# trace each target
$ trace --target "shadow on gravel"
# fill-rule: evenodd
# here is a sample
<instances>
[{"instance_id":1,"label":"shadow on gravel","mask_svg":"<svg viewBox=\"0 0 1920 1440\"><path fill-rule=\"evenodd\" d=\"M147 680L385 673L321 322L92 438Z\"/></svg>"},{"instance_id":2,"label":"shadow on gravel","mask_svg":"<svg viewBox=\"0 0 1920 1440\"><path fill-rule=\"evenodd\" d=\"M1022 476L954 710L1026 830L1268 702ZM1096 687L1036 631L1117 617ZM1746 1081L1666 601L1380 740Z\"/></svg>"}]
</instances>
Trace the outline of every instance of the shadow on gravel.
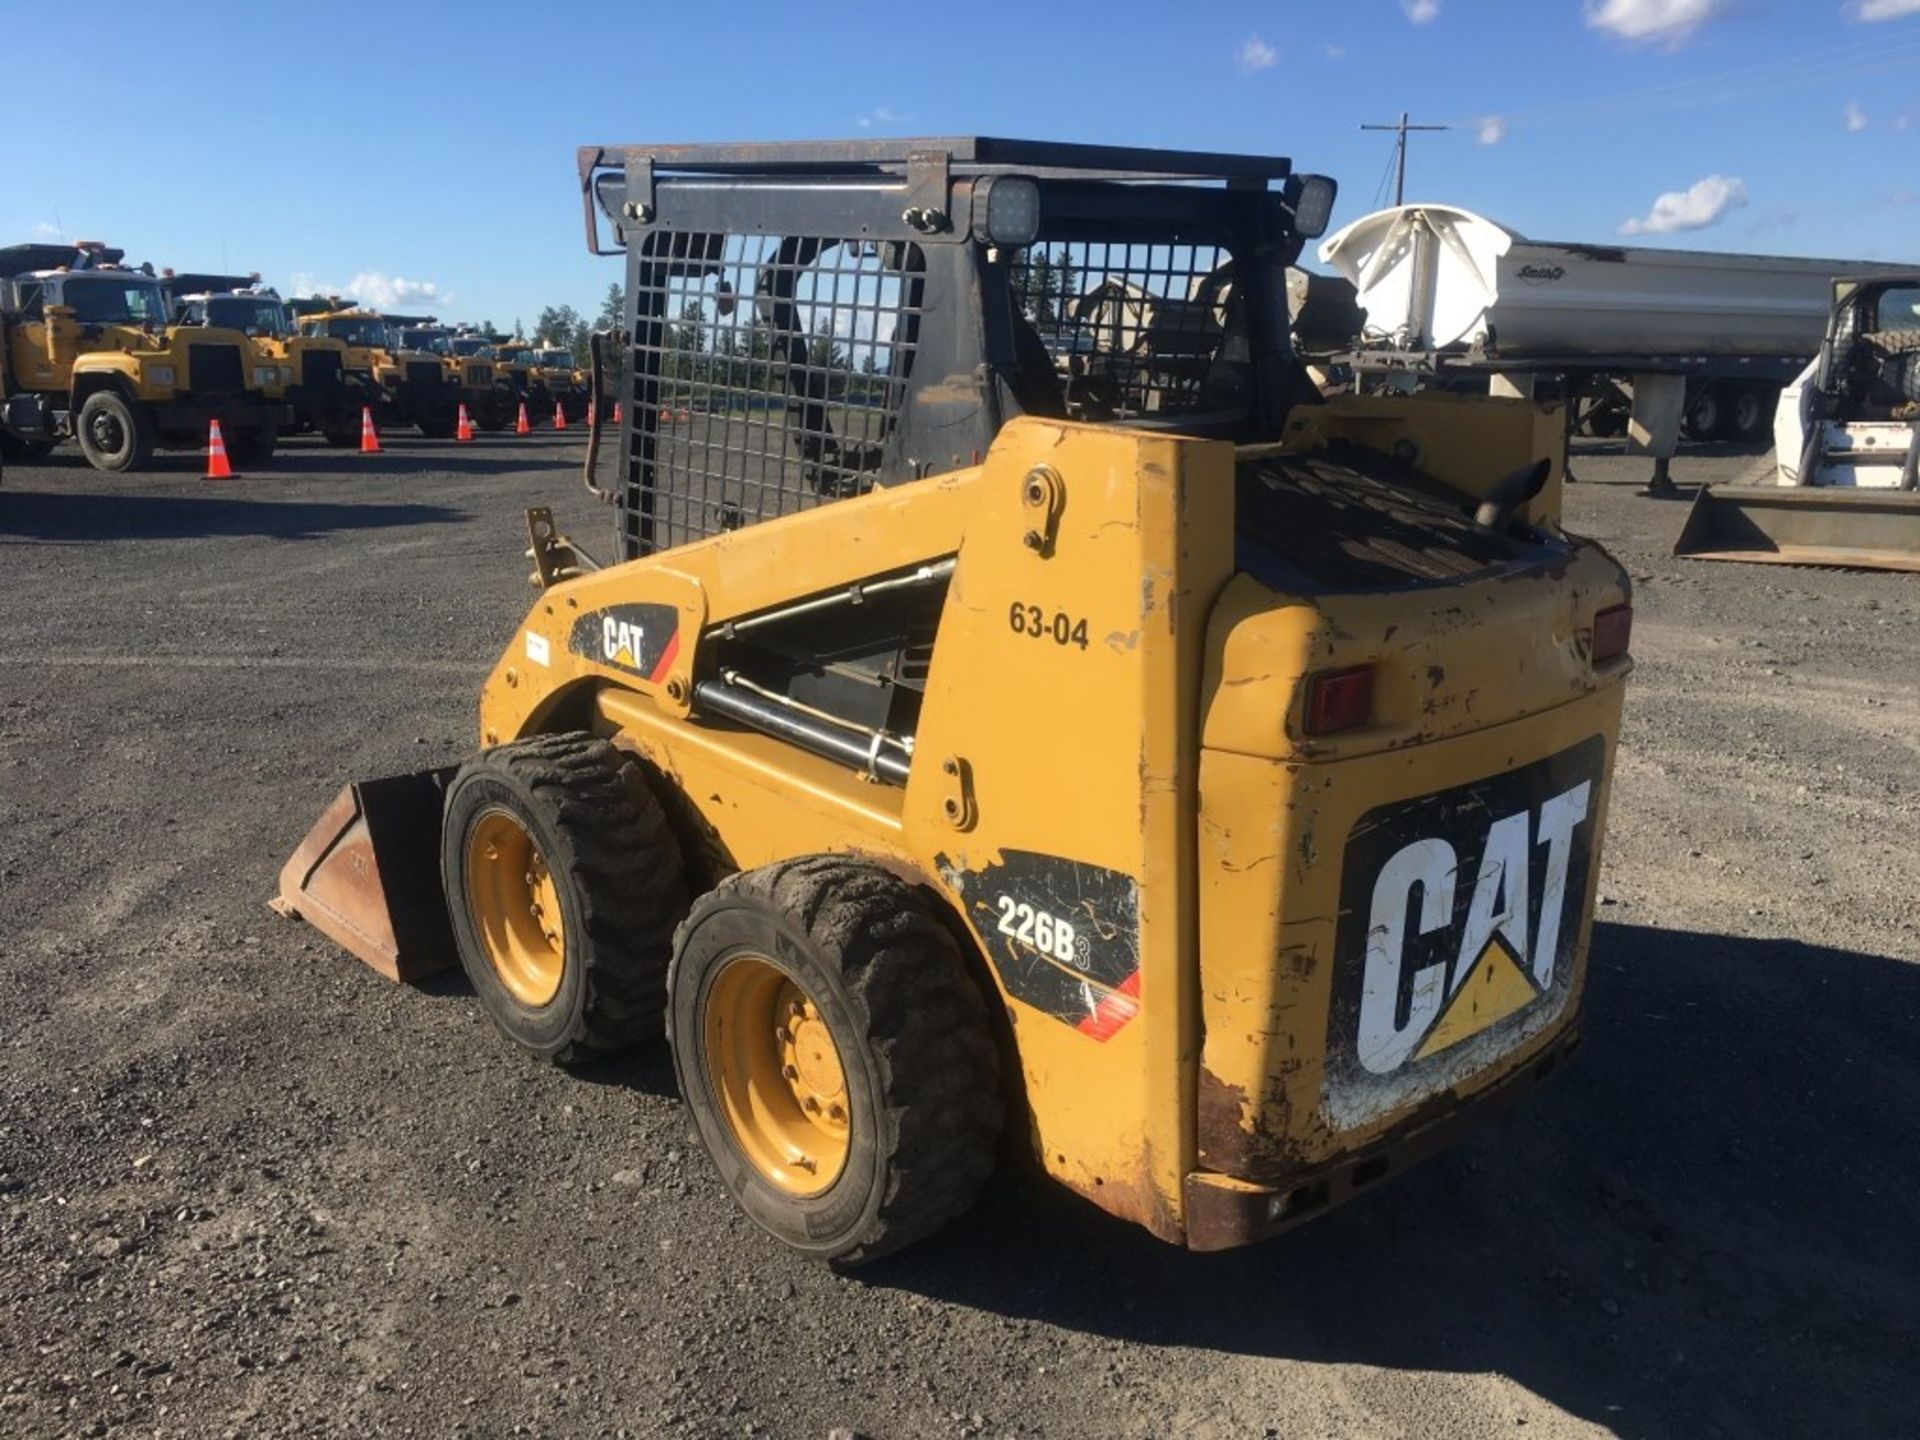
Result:
<instances>
[{"instance_id":1,"label":"shadow on gravel","mask_svg":"<svg viewBox=\"0 0 1920 1440\"><path fill-rule=\"evenodd\" d=\"M367 504L163 495L121 491L109 494L10 492L0 496L0 545L12 540L65 541L248 536L288 539L307 538L330 532L453 522L469 518L465 512L444 506L412 503Z\"/></svg>"},{"instance_id":2,"label":"shadow on gravel","mask_svg":"<svg viewBox=\"0 0 1920 1440\"><path fill-rule=\"evenodd\" d=\"M447 446L428 451L401 451L389 448L376 455L364 456L355 451L297 450L277 453L270 470L264 469L246 478L266 480L279 476L310 476L389 477L426 474L445 475L475 474L484 475L579 469L579 457L557 454L551 449L511 451L507 446L496 454L480 453L466 446Z\"/></svg>"},{"instance_id":3,"label":"shadow on gravel","mask_svg":"<svg viewBox=\"0 0 1920 1440\"><path fill-rule=\"evenodd\" d=\"M1911 1338L1920 1331L1920 1125L1920 965L1788 941L1684 933L1613 924L1596 929L1586 1046L1565 1073L1520 1111L1371 1196L1261 1246L1225 1255L1187 1255L1099 1214L1055 1186L1021 1175L997 1187L970 1221L868 1273L865 1282L1146 1344L1424 1371L1501 1373L1550 1403L1628 1436L1912 1434L1920 1406Z\"/></svg>"}]
</instances>

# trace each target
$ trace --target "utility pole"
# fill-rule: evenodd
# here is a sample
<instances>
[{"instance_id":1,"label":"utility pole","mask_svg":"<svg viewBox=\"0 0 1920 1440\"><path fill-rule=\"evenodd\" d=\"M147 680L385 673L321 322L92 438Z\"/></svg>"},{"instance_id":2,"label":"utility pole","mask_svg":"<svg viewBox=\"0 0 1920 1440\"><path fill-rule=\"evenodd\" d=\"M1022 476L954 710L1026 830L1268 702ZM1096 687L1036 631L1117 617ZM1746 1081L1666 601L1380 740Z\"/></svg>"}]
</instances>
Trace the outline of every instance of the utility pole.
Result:
<instances>
[{"instance_id":1,"label":"utility pole","mask_svg":"<svg viewBox=\"0 0 1920 1440\"><path fill-rule=\"evenodd\" d=\"M1409 131L1444 131L1453 127L1442 125L1424 125L1410 124L1408 112L1403 111L1397 123L1391 124L1362 124L1359 128L1364 131L1397 131L1396 154L1395 207L1404 204L1407 139Z\"/></svg>"}]
</instances>

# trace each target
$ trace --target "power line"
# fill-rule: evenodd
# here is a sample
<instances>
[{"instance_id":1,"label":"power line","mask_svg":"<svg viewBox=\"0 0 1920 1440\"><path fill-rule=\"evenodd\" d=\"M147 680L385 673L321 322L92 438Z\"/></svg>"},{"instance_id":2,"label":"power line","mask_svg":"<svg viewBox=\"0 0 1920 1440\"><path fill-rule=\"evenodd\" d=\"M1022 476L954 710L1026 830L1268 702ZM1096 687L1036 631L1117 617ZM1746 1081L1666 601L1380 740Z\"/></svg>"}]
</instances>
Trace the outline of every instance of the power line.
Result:
<instances>
[{"instance_id":1,"label":"power line","mask_svg":"<svg viewBox=\"0 0 1920 1440\"><path fill-rule=\"evenodd\" d=\"M1407 137L1410 131L1444 131L1454 127L1448 125L1426 124L1410 124L1408 112L1403 111L1397 123L1388 124L1362 124L1358 127L1363 131L1393 131L1397 134L1395 154L1395 194L1394 203L1397 208L1404 203Z\"/></svg>"},{"instance_id":2,"label":"power line","mask_svg":"<svg viewBox=\"0 0 1920 1440\"><path fill-rule=\"evenodd\" d=\"M1576 122L1593 119L1617 120L1625 113L1683 109L1748 99L1844 77L1851 78L1907 68L1920 50L1920 29L1910 29L1887 36L1880 36L1630 91L1536 108L1501 112L1503 119L1517 123ZM1471 125L1479 121L1461 116L1454 124Z\"/></svg>"}]
</instances>

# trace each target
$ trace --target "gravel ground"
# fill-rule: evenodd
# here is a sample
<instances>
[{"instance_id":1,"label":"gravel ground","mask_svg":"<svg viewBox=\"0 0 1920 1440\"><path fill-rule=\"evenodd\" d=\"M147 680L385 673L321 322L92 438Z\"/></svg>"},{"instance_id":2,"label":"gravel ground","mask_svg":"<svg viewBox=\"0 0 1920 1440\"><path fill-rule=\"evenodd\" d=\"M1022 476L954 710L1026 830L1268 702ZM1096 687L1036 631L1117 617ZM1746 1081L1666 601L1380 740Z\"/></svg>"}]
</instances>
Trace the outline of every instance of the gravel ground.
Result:
<instances>
[{"instance_id":1,"label":"gravel ground","mask_svg":"<svg viewBox=\"0 0 1920 1440\"><path fill-rule=\"evenodd\" d=\"M518 510L548 499L583 537L606 534L573 477L574 435L461 448L399 441L377 462L291 443L273 472L215 486L181 458L159 477L108 479L70 459L9 468L0 495L0 1049L0 1436L447 1435L943 1436L1888 1435L1920 1431L1920 1138L1920 886L1920 577L1707 565L1667 557L1683 508L1633 494L1634 463L1586 455L1568 521L1614 547L1638 581L1636 650L1582 1057L1531 1104L1381 1192L1255 1250L1215 1258L1178 1253L1021 1174L999 1180L977 1212L919 1249L850 1280L790 1259L737 1215L689 1137L660 1049L574 1076L529 1064L494 1036L463 982L397 989L264 907L281 859L342 780L456 758L470 746L478 681L528 601ZM1752 458L1692 458L1677 479L1728 478Z\"/></svg>"}]
</instances>

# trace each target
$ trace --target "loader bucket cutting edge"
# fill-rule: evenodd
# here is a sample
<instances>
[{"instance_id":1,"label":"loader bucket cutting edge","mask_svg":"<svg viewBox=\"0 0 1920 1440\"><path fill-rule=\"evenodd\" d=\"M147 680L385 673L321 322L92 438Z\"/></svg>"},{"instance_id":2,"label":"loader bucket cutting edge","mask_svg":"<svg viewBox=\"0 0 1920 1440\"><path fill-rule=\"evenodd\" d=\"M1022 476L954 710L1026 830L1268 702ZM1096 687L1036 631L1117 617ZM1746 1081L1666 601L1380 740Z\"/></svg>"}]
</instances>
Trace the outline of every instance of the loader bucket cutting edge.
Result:
<instances>
[{"instance_id":1,"label":"loader bucket cutting edge","mask_svg":"<svg viewBox=\"0 0 1920 1440\"><path fill-rule=\"evenodd\" d=\"M1761 487L1713 489L1702 485L1672 552L1682 558L1920 572L1920 492L1828 487Z\"/></svg>"},{"instance_id":2,"label":"loader bucket cutting edge","mask_svg":"<svg viewBox=\"0 0 1920 1440\"><path fill-rule=\"evenodd\" d=\"M283 867L274 908L283 915L300 916L388 979L409 983L452 965L458 959L439 872L440 827L445 788L454 772L451 767L351 783L335 797Z\"/></svg>"}]
</instances>

